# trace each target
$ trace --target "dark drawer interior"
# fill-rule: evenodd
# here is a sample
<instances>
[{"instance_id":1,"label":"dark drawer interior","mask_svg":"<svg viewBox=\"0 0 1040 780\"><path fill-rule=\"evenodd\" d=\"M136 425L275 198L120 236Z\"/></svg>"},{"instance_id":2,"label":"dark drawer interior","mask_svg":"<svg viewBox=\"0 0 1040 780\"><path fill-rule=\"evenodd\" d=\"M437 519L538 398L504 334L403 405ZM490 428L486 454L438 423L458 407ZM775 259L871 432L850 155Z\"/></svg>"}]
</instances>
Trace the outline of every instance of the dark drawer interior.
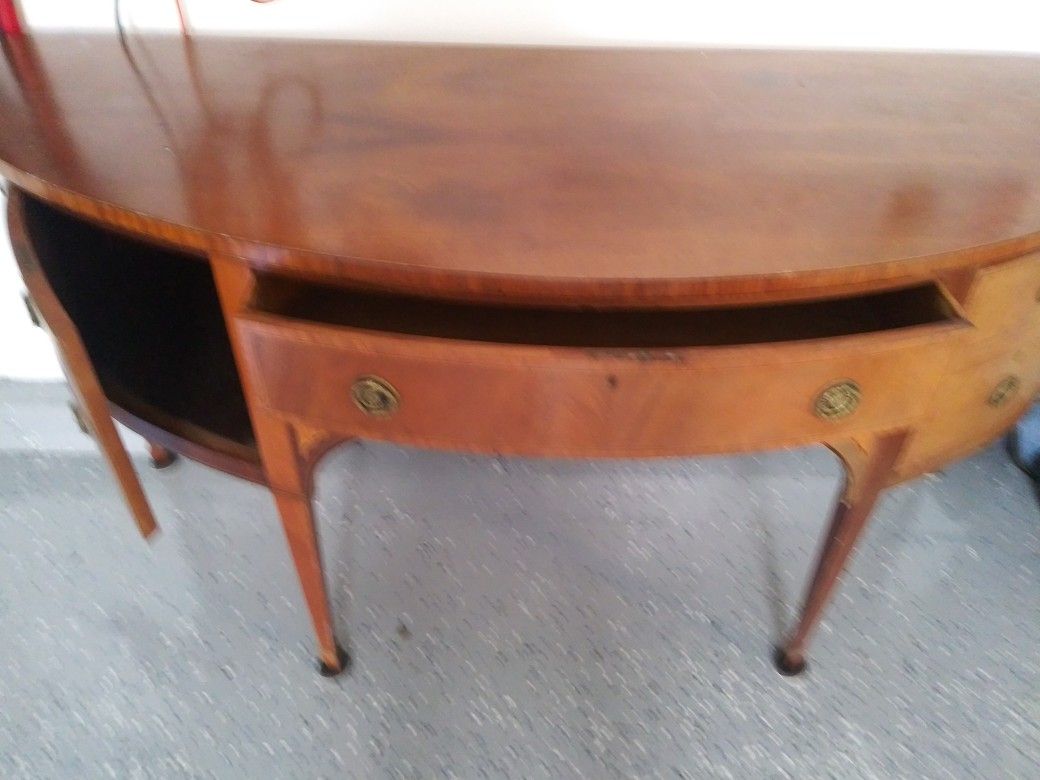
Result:
<instances>
[{"instance_id":1,"label":"dark drawer interior","mask_svg":"<svg viewBox=\"0 0 1040 780\"><path fill-rule=\"evenodd\" d=\"M939 288L930 284L849 297L797 302L715 308L659 309L576 309L451 302L413 296L390 295L269 275L260 279L251 305L256 311L289 319L401 334L484 342L596 348L670 348L772 343L824 338L892 330L959 320Z\"/></svg>"}]
</instances>

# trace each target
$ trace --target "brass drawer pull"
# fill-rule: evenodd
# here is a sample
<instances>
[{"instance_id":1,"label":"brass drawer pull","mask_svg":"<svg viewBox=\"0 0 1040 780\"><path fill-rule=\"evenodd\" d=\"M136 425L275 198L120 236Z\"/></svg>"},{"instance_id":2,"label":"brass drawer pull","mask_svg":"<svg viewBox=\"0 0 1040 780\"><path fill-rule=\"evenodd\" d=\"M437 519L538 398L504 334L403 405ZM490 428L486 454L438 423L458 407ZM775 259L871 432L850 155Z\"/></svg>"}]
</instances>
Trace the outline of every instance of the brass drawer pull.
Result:
<instances>
[{"instance_id":1,"label":"brass drawer pull","mask_svg":"<svg viewBox=\"0 0 1040 780\"><path fill-rule=\"evenodd\" d=\"M29 318L32 324L37 327L43 327L43 322L35 303L27 293L23 293L23 301L27 310Z\"/></svg>"},{"instance_id":2,"label":"brass drawer pull","mask_svg":"<svg viewBox=\"0 0 1040 780\"><path fill-rule=\"evenodd\" d=\"M814 412L818 417L828 420L837 420L852 414L857 408L861 399L861 389L856 383L850 380L844 380L833 384L823 390L817 397L814 404Z\"/></svg>"},{"instance_id":3,"label":"brass drawer pull","mask_svg":"<svg viewBox=\"0 0 1040 780\"><path fill-rule=\"evenodd\" d=\"M379 417L388 417L396 411L400 403L400 397L395 388L386 380L376 376L363 376L356 379L351 388L351 395L355 405L367 415Z\"/></svg>"},{"instance_id":4,"label":"brass drawer pull","mask_svg":"<svg viewBox=\"0 0 1040 780\"><path fill-rule=\"evenodd\" d=\"M69 401L68 407L80 431L84 434L90 436L94 435L88 420L81 407L77 402Z\"/></svg>"},{"instance_id":5,"label":"brass drawer pull","mask_svg":"<svg viewBox=\"0 0 1040 780\"><path fill-rule=\"evenodd\" d=\"M1009 375L1000 381L995 387L987 400L988 405L995 408L1002 406L1018 391L1021 383L1019 377L1015 375Z\"/></svg>"}]
</instances>

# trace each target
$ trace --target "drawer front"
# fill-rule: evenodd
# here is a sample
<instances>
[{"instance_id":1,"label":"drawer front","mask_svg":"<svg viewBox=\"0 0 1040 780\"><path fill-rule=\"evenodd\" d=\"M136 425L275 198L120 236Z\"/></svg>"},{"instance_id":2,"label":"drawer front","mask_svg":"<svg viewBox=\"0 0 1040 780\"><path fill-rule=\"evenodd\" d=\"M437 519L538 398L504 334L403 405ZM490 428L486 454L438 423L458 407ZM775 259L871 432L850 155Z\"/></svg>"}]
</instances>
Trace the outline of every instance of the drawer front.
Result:
<instances>
[{"instance_id":1,"label":"drawer front","mask_svg":"<svg viewBox=\"0 0 1040 780\"><path fill-rule=\"evenodd\" d=\"M897 470L900 479L907 479L938 468L993 440L1006 431L1033 402L1040 386L1040 319L1034 317L1030 325L1017 333L976 340L952 356L947 373L930 413L913 436Z\"/></svg>"},{"instance_id":2,"label":"drawer front","mask_svg":"<svg viewBox=\"0 0 1040 780\"><path fill-rule=\"evenodd\" d=\"M965 333L958 327L924 328L915 333L752 347L620 351L482 344L386 334L332 326L282 322L259 316L237 320L242 346L263 404L281 414L348 435L449 449L551 456L630 457L757 449L827 440L856 430L876 430L912 423L926 411L949 352ZM847 380L857 384L859 404L847 417L820 417L814 405L825 388ZM389 414L365 412L354 399L358 381L374 377L386 383L397 402Z\"/></svg>"}]
</instances>

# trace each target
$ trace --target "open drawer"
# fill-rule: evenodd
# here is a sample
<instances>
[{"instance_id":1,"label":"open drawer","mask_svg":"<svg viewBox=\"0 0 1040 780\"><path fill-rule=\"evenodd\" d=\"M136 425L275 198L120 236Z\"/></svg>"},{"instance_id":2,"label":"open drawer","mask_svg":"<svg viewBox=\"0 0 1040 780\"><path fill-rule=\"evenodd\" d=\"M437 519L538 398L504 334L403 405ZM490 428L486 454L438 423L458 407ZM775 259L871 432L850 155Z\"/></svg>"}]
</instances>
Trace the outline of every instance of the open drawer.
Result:
<instances>
[{"instance_id":1,"label":"open drawer","mask_svg":"<svg viewBox=\"0 0 1040 780\"><path fill-rule=\"evenodd\" d=\"M452 303L392 296L270 277L260 279L251 306L236 322L248 366L264 405L281 414L349 435L451 449L553 456L645 456L756 449L821 440L853 430L877 430L911 423L926 411L951 350L971 331L950 309L938 288L925 286L845 299L723 309L585 311Z\"/></svg>"}]
</instances>

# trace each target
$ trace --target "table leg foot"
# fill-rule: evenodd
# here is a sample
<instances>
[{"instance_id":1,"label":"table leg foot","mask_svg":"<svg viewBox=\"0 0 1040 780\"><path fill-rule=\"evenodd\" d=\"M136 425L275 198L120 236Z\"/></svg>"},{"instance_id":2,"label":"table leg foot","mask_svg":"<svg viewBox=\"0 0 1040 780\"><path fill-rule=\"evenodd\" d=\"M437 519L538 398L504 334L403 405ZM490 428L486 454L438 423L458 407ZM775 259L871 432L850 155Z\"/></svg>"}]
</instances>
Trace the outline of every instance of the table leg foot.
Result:
<instances>
[{"instance_id":1,"label":"table leg foot","mask_svg":"<svg viewBox=\"0 0 1040 780\"><path fill-rule=\"evenodd\" d=\"M324 677L334 677L349 669L352 660L349 654L341 647L337 643L336 647L337 659L337 665L329 665L325 660L319 658L317 662L319 673Z\"/></svg>"},{"instance_id":2,"label":"table leg foot","mask_svg":"<svg viewBox=\"0 0 1040 780\"><path fill-rule=\"evenodd\" d=\"M797 676L802 674L807 668L807 663L804 656L790 656L783 647L778 646L774 650L773 660L777 670L782 676Z\"/></svg>"},{"instance_id":3,"label":"table leg foot","mask_svg":"<svg viewBox=\"0 0 1040 780\"><path fill-rule=\"evenodd\" d=\"M160 445L150 442L148 444L151 465L156 469L163 469L168 467L174 463L177 459L177 454Z\"/></svg>"}]
</instances>

